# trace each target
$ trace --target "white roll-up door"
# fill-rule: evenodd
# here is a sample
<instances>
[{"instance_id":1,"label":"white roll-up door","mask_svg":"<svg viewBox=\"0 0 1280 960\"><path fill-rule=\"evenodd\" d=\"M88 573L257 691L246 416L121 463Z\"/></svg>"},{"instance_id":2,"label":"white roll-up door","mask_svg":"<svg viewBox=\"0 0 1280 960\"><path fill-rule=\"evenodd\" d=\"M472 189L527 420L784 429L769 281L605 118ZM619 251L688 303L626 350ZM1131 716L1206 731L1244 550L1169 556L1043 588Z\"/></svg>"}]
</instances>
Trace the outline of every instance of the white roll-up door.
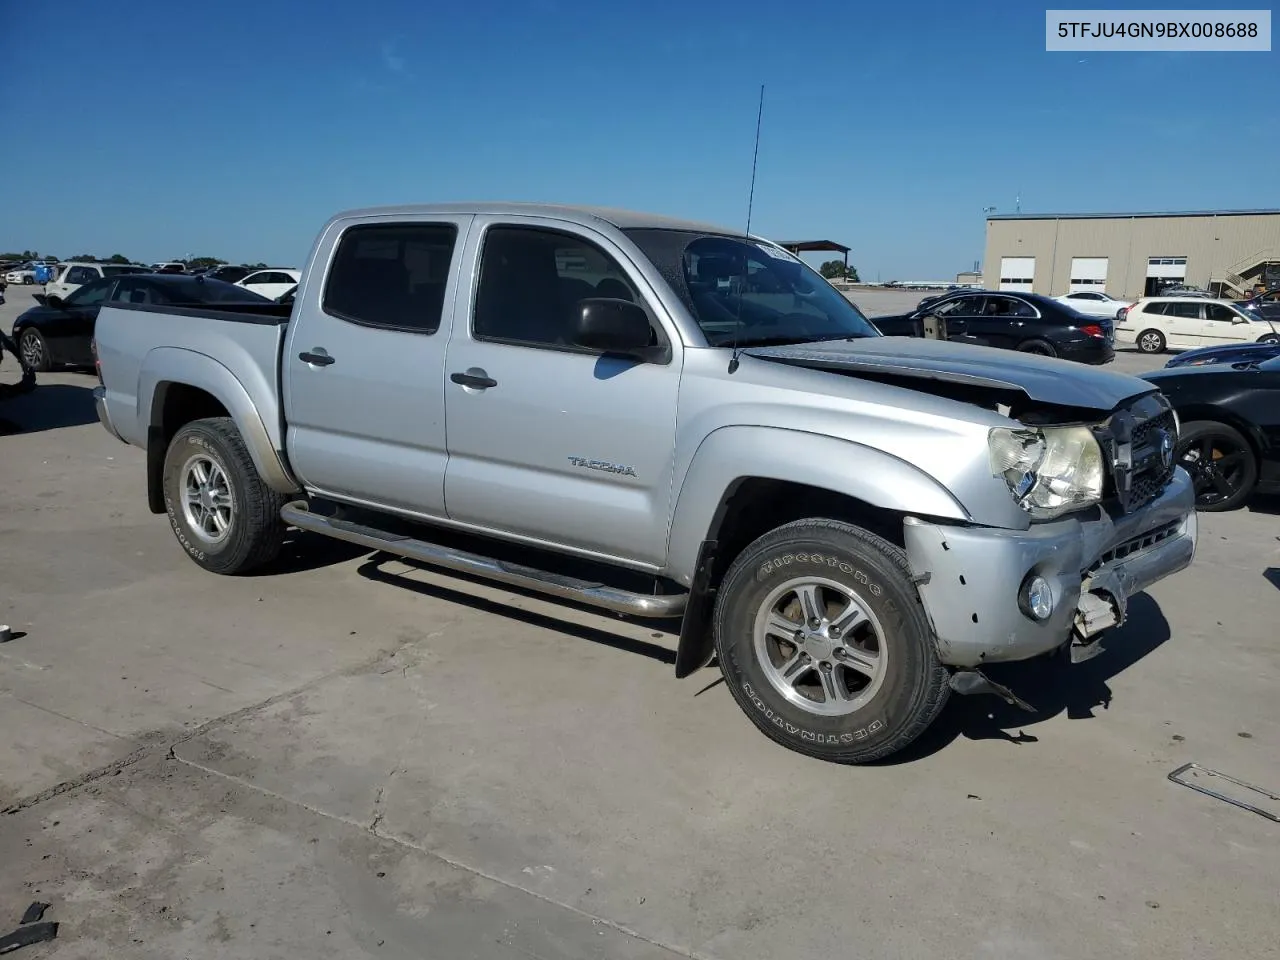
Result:
<instances>
[{"instance_id":1,"label":"white roll-up door","mask_svg":"<svg viewBox=\"0 0 1280 960\"><path fill-rule=\"evenodd\" d=\"M1002 257L1001 261L999 290L1022 292L1032 292L1035 272L1035 257Z\"/></svg>"},{"instance_id":2,"label":"white roll-up door","mask_svg":"<svg viewBox=\"0 0 1280 960\"><path fill-rule=\"evenodd\" d=\"M1068 293L1085 292L1105 292L1108 268L1108 258L1084 257L1072 258Z\"/></svg>"},{"instance_id":3,"label":"white roll-up door","mask_svg":"<svg viewBox=\"0 0 1280 960\"><path fill-rule=\"evenodd\" d=\"M1187 257L1153 257L1148 259L1148 266L1147 277L1152 278L1184 280L1186 276L1187 264Z\"/></svg>"}]
</instances>

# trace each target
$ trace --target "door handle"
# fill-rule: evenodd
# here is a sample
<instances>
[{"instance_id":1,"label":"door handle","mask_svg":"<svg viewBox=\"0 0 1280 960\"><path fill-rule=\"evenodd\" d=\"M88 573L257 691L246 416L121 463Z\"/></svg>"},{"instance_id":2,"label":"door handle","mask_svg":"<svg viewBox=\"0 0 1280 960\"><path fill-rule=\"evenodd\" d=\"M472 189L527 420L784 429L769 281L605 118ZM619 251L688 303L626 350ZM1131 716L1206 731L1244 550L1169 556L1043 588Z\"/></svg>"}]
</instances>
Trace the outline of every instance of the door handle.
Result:
<instances>
[{"instance_id":1,"label":"door handle","mask_svg":"<svg viewBox=\"0 0 1280 960\"><path fill-rule=\"evenodd\" d=\"M483 389L497 386L497 381L487 376L482 370L479 374L456 372L451 374L450 378L452 382L468 387Z\"/></svg>"},{"instance_id":2,"label":"door handle","mask_svg":"<svg viewBox=\"0 0 1280 960\"><path fill-rule=\"evenodd\" d=\"M305 351L299 354L299 359L307 363L321 366L325 366L335 363L335 358L324 352Z\"/></svg>"}]
</instances>

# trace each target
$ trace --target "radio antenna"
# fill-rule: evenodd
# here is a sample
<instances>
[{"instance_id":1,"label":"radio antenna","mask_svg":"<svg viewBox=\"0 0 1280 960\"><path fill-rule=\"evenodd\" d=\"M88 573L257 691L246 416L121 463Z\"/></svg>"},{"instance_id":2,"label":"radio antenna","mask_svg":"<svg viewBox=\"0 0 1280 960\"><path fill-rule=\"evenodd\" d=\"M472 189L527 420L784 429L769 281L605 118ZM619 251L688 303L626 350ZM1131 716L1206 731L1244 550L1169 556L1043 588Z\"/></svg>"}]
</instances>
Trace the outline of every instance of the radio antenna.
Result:
<instances>
[{"instance_id":1,"label":"radio antenna","mask_svg":"<svg viewBox=\"0 0 1280 960\"><path fill-rule=\"evenodd\" d=\"M745 243L750 243L750 232L760 136L765 86L762 82L760 89L752 167L746 225L744 239ZM737 298L737 309L735 322L732 354L728 366L728 373L733 374L739 367L739 340L741 329L742 297L747 277L747 259L744 251L743 260L743 271L739 283Z\"/></svg>"}]
</instances>

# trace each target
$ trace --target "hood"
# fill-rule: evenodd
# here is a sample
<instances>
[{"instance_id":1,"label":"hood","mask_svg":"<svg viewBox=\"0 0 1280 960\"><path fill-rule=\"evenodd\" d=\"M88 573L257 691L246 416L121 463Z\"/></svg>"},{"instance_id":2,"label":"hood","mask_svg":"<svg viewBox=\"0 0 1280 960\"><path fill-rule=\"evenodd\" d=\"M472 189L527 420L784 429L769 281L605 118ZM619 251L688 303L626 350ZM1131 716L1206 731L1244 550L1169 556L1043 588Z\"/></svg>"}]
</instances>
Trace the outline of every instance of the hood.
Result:
<instances>
[{"instance_id":1,"label":"hood","mask_svg":"<svg viewBox=\"0 0 1280 960\"><path fill-rule=\"evenodd\" d=\"M15 323L19 321L32 321L50 317L66 315L63 311L50 307L41 305L31 307L22 313L15 319Z\"/></svg>"},{"instance_id":2,"label":"hood","mask_svg":"<svg viewBox=\"0 0 1280 960\"><path fill-rule=\"evenodd\" d=\"M1038 403L1111 410L1127 399L1152 391L1152 385L1140 378L1072 362L990 347L920 338L884 336L780 346L746 348L742 353L762 359L824 370L940 381L1000 391L1015 391Z\"/></svg>"}]
</instances>

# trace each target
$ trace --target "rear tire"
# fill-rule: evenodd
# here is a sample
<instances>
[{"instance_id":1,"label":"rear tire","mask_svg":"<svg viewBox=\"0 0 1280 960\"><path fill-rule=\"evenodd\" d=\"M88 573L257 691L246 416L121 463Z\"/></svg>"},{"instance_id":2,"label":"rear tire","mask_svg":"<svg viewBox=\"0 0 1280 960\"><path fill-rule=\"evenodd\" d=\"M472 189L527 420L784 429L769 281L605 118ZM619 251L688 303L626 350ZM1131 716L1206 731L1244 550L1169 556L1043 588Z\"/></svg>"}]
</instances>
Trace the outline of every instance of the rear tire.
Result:
<instances>
[{"instance_id":1,"label":"rear tire","mask_svg":"<svg viewBox=\"0 0 1280 960\"><path fill-rule=\"evenodd\" d=\"M163 470L163 491L167 513L176 537L193 560L206 570L228 576L248 572L273 560L281 549L286 527L279 514L288 497L270 489L261 478L233 421L225 416L194 421L177 431L166 452Z\"/></svg>"},{"instance_id":2,"label":"rear tire","mask_svg":"<svg viewBox=\"0 0 1280 960\"><path fill-rule=\"evenodd\" d=\"M1032 339L1019 344L1016 351L1037 355L1051 357L1057 357L1057 352L1053 345L1046 341L1039 339Z\"/></svg>"},{"instance_id":3,"label":"rear tire","mask_svg":"<svg viewBox=\"0 0 1280 960\"><path fill-rule=\"evenodd\" d=\"M1280 335L1274 334L1270 334L1262 336L1257 342L1260 344L1275 344L1280 343Z\"/></svg>"},{"instance_id":4,"label":"rear tire","mask_svg":"<svg viewBox=\"0 0 1280 960\"><path fill-rule=\"evenodd\" d=\"M1141 332L1136 339L1139 351L1148 354L1160 354L1166 349L1166 341L1164 336L1159 330L1148 329Z\"/></svg>"},{"instance_id":5,"label":"rear tire","mask_svg":"<svg viewBox=\"0 0 1280 960\"><path fill-rule=\"evenodd\" d=\"M912 582L904 552L883 539L842 521L808 518L779 527L754 541L735 559L718 592L713 624L717 656L732 696L759 729L776 742L799 753L833 762L857 764L881 759L904 749L928 728L949 698L949 673L938 659L934 637Z\"/></svg>"}]
</instances>

